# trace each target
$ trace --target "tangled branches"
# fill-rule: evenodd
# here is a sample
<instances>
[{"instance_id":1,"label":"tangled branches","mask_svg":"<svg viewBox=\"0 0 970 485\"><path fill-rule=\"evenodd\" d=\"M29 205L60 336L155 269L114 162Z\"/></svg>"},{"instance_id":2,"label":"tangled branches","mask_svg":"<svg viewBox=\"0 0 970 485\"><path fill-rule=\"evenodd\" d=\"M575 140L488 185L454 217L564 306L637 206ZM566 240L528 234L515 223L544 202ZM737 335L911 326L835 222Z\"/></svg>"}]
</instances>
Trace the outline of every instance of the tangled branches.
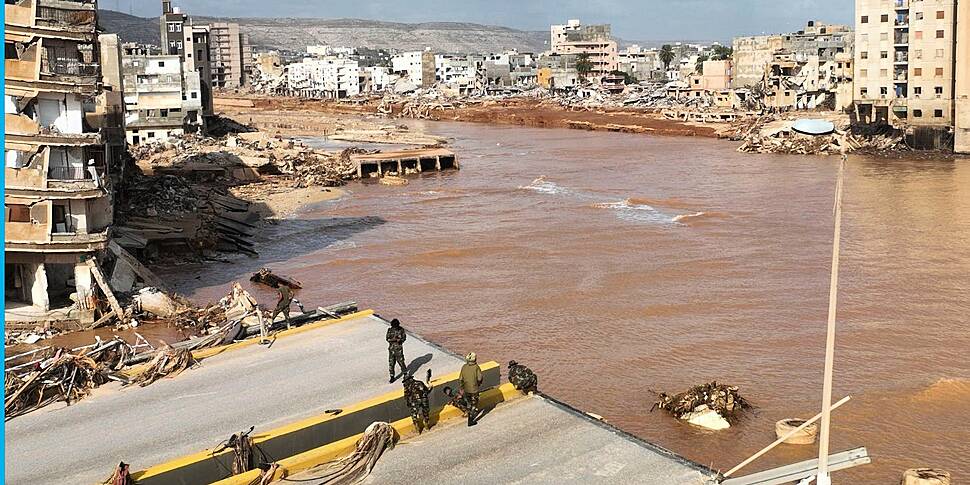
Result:
<instances>
[{"instance_id":1,"label":"tangled branches","mask_svg":"<svg viewBox=\"0 0 970 485\"><path fill-rule=\"evenodd\" d=\"M131 380L132 384L137 383L143 387L148 385L166 376L173 377L192 366L195 362L191 352L187 349L176 349L166 344L164 348L160 349L152 360L147 364L146 368L137 373Z\"/></svg>"},{"instance_id":2,"label":"tangled branches","mask_svg":"<svg viewBox=\"0 0 970 485\"><path fill-rule=\"evenodd\" d=\"M686 391L675 395L669 395L661 392L658 399L651 408L651 412L655 409L662 409L668 411L675 417L681 419L693 412L700 406L705 405L726 419L734 416L737 411L750 407L749 403L740 395L738 387L713 382L692 387Z\"/></svg>"}]
</instances>

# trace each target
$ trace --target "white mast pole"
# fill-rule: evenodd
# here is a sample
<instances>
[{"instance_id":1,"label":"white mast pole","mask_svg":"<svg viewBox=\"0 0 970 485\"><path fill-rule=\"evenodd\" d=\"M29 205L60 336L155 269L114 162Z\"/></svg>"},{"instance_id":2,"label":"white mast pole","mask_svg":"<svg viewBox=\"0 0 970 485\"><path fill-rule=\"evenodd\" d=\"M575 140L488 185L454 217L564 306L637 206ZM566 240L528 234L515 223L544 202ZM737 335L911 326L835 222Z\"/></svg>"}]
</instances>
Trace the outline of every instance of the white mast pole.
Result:
<instances>
[{"instance_id":1,"label":"white mast pole","mask_svg":"<svg viewBox=\"0 0 970 485\"><path fill-rule=\"evenodd\" d=\"M829 301L823 386L822 412L819 447L818 474L816 480L817 485L831 485L831 479L828 473L828 462L833 372L835 337L835 326L838 285L840 241L842 210L842 198L845 167L847 156L843 153L839 169L835 198L834 215L834 231Z\"/></svg>"}]
</instances>

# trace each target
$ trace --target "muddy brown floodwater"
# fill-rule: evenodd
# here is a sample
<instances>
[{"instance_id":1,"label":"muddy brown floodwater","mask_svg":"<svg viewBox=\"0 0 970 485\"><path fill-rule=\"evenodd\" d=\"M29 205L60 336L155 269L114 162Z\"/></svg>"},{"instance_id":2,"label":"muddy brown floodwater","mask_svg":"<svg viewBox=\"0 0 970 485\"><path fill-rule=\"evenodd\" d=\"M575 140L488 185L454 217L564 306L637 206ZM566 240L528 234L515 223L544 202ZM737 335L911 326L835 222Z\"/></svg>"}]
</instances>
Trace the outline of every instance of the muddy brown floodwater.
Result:
<instances>
[{"instance_id":1,"label":"muddy brown floodwater","mask_svg":"<svg viewBox=\"0 0 970 485\"><path fill-rule=\"evenodd\" d=\"M260 243L261 258L202 268L182 268L168 276L193 298L212 301L223 295L229 283L264 264L305 282L300 298L313 305L355 299L456 352L477 351L481 357L503 362L514 358L537 371L542 390L701 463L726 470L773 440L773 422L782 418L814 415L820 403L837 158L738 154L731 143L714 140L448 123L427 124L431 132L453 137L464 170L425 176L401 187L353 183L347 198L307 209L297 218L272 227ZM896 483L906 467L929 466L950 470L958 483L970 478L970 161L881 160L852 157L847 168L835 381L835 399L850 394L854 399L834 413L833 452L866 445L874 463L838 474L843 483ZM757 408L730 430L711 434L649 411L654 390L676 391L711 379L737 384ZM813 457L816 447L783 445L746 471Z\"/></svg>"}]
</instances>

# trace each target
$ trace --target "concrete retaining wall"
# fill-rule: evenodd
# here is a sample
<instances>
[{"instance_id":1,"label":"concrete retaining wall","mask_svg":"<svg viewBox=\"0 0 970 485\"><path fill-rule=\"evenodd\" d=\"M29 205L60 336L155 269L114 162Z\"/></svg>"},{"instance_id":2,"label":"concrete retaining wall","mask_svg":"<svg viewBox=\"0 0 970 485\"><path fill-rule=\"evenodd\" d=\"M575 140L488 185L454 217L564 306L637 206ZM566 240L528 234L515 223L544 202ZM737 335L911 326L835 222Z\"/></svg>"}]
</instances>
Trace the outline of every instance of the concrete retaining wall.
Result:
<instances>
[{"instance_id":1,"label":"concrete retaining wall","mask_svg":"<svg viewBox=\"0 0 970 485\"><path fill-rule=\"evenodd\" d=\"M372 422L379 421L391 423L410 417L403 395L403 390L399 387L397 391L344 408L342 413L336 416L325 414L306 419L268 432L252 435L255 446L265 455L265 462L274 462L361 434ZM133 474L140 485L187 484L209 483L228 478L231 474L232 450L225 450L213 456L211 449ZM447 400L441 389L446 386L457 387L458 375L457 371L432 381L433 387L430 398L432 413L446 404ZM483 389L500 386L500 367L495 361L481 365L484 378Z\"/></svg>"}]
</instances>

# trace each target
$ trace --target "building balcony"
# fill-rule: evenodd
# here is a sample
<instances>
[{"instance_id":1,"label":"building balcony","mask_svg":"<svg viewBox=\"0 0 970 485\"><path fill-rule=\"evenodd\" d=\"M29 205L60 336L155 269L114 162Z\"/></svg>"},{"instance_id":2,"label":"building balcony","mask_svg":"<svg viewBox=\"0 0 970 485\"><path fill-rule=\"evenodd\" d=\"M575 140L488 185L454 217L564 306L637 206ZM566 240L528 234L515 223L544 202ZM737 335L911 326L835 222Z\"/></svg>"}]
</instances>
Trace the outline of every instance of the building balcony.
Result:
<instances>
[{"instance_id":1,"label":"building balcony","mask_svg":"<svg viewBox=\"0 0 970 485\"><path fill-rule=\"evenodd\" d=\"M80 1L68 0L14 0L5 4L5 25L7 34L19 41L27 41L34 36L85 41L90 42L94 40L96 25L95 0Z\"/></svg>"},{"instance_id":2,"label":"building balcony","mask_svg":"<svg viewBox=\"0 0 970 485\"><path fill-rule=\"evenodd\" d=\"M140 117L136 114L132 116L127 117L125 125L127 130L137 129L166 128L178 128L182 127L185 120L181 113L177 116Z\"/></svg>"},{"instance_id":3,"label":"building balcony","mask_svg":"<svg viewBox=\"0 0 970 485\"><path fill-rule=\"evenodd\" d=\"M5 139L7 143L14 142L35 145L68 145L72 146L97 145L102 144L102 138L99 132L73 133L62 133L49 127L41 127L39 123L24 115L7 113L5 117Z\"/></svg>"},{"instance_id":4,"label":"building balcony","mask_svg":"<svg viewBox=\"0 0 970 485\"><path fill-rule=\"evenodd\" d=\"M909 8L909 0L896 0L894 1L895 9L898 10L908 10Z\"/></svg>"},{"instance_id":5,"label":"building balcony","mask_svg":"<svg viewBox=\"0 0 970 485\"><path fill-rule=\"evenodd\" d=\"M5 226L5 250L10 251L37 252L88 252L106 249L110 234L109 230L92 233L58 232L46 234L46 228L39 224L21 223L12 223L8 222ZM24 231L16 226L37 226L40 231ZM42 237L29 237L33 235Z\"/></svg>"},{"instance_id":6,"label":"building balcony","mask_svg":"<svg viewBox=\"0 0 970 485\"><path fill-rule=\"evenodd\" d=\"M52 62L46 59L41 62L41 76L45 75L53 77L84 77L97 78L100 74L100 64L96 63L87 63L72 59L57 58Z\"/></svg>"}]
</instances>

